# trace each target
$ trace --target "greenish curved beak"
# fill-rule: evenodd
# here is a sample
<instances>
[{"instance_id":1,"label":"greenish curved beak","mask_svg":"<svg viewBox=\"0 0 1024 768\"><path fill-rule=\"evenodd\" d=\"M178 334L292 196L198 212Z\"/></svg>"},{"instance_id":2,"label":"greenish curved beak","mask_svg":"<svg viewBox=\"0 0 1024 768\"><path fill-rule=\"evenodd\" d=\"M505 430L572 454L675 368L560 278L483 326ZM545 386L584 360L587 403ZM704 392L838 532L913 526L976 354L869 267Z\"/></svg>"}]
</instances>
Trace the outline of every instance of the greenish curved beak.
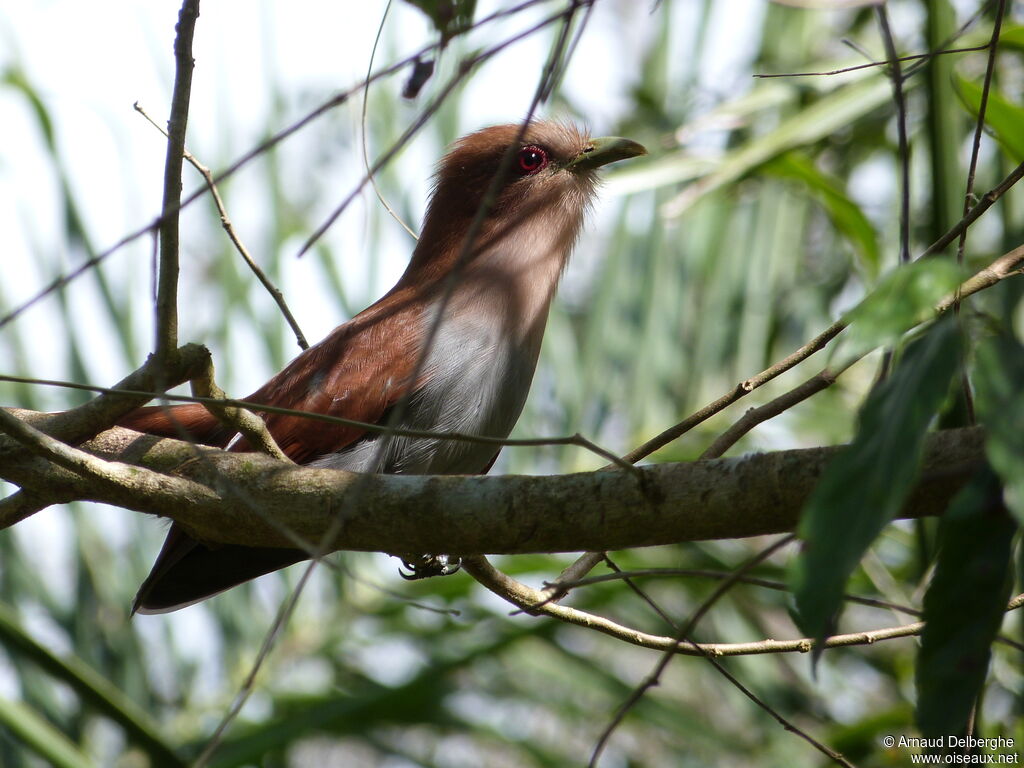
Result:
<instances>
[{"instance_id":1,"label":"greenish curved beak","mask_svg":"<svg viewBox=\"0 0 1024 768\"><path fill-rule=\"evenodd\" d=\"M613 162L647 154L645 147L634 141L619 137L603 137L590 140L585 148L574 158L567 163L566 168L576 171L591 170Z\"/></svg>"}]
</instances>

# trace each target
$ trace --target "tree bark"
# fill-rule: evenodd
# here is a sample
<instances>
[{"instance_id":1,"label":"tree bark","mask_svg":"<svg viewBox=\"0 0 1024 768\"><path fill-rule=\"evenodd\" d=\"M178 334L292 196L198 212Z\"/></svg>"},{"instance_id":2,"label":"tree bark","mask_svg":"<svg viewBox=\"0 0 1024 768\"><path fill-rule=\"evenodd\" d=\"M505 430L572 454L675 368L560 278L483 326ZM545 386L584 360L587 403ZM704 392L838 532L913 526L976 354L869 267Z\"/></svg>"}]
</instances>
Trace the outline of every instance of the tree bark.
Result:
<instances>
[{"instance_id":1,"label":"tree bark","mask_svg":"<svg viewBox=\"0 0 1024 768\"><path fill-rule=\"evenodd\" d=\"M644 466L638 471L612 470L556 476L433 476L369 475L288 465L263 455L225 452L114 427L76 449L68 448L57 463L42 449L27 450L24 438L0 437L0 477L22 487L30 496L60 502L85 498L172 518L201 540L257 546L295 546L285 529L308 541L319 542L337 515L341 517L340 534L326 548L391 552L443 552L468 555L543 552L598 551L690 541L743 537L793 531L802 507L827 464L842 450L842 446L792 450L705 461ZM903 518L939 514L984 458L982 430L970 427L930 435L919 481L903 510ZM47 425L48 414L10 410L26 424Z\"/></svg>"}]
</instances>

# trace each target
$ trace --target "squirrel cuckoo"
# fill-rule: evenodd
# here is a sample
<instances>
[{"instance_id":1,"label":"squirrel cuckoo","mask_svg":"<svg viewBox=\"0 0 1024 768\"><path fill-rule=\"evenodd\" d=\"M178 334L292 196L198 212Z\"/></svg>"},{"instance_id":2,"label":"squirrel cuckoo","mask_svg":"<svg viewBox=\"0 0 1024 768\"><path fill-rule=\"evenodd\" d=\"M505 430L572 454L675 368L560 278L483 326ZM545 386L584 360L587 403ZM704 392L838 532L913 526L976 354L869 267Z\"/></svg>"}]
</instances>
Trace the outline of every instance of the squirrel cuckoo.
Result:
<instances>
[{"instance_id":1,"label":"squirrel cuckoo","mask_svg":"<svg viewBox=\"0 0 1024 768\"><path fill-rule=\"evenodd\" d=\"M623 138L590 138L573 125L536 121L525 128L509 124L482 129L457 141L440 163L420 238L402 278L384 297L302 353L246 400L384 425L393 407L405 397L400 427L507 438L523 408L537 362L549 306L596 189L596 169L610 162L645 154L643 146ZM497 457L497 447L436 439L390 437L381 451L380 434L291 416L263 414L269 430L284 453L299 464L361 472L433 474L485 473ZM304 550L199 543L174 523L151 572L137 594L133 611L158 614L190 605L253 578L310 557ZM244 451L250 447L198 403L169 407L144 407L126 416L119 425L150 434L177 438L187 434L198 443ZM506 155L511 161L471 244L465 241ZM456 267L460 271L446 302L446 278ZM440 311L441 317L429 349L426 338ZM423 355L418 378L411 380Z\"/></svg>"}]
</instances>

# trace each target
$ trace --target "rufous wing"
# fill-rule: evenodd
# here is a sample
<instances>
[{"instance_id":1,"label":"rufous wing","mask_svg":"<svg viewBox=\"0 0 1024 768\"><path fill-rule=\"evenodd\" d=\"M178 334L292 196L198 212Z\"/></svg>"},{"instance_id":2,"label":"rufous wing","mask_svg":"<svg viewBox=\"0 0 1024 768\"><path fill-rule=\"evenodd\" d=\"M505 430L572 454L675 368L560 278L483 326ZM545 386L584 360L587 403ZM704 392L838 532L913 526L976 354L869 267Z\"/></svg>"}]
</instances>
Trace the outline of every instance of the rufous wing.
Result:
<instances>
[{"instance_id":1,"label":"rufous wing","mask_svg":"<svg viewBox=\"0 0 1024 768\"><path fill-rule=\"evenodd\" d=\"M371 424L381 423L394 405L413 389L411 380L418 355L418 326L400 310L385 311L386 298L295 358L286 368L245 400L309 413L330 415ZM308 554L300 549L205 544L191 537L178 524L173 524L152 570L137 592L132 613L164 613L190 605L254 578L308 558ZM263 413L268 429L285 454L300 465L341 450L367 434L362 427L326 423L301 416ZM166 408L148 407L129 414L120 424L143 432L172 437L190 434L196 442L224 447L235 437L202 407L193 404ZM244 437L230 446L233 451L249 450Z\"/></svg>"}]
</instances>

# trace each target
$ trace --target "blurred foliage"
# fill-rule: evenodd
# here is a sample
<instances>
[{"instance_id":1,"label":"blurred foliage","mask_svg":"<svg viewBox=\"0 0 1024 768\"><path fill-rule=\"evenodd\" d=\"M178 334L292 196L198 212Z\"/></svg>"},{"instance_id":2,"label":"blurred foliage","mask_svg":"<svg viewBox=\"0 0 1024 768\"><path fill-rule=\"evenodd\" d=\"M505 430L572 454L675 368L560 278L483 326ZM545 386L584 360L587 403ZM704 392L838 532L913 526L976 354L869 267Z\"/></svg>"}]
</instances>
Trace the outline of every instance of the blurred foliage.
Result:
<instances>
[{"instance_id":1,"label":"blurred foliage","mask_svg":"<svg viewBox=\"0 0 1024 768\"><path fill-rule=\"evenodd\" d=\"M516 437L580 433L622 453L786 355L848 311L869 346L892 342L948 287L949 265L897 272L899 162L890 82L881 67L832 76L751 79L750 73L824 72L864 63L843 41L852 39L878 57L883 48L871 9L817 10L767 3L740 25L749 4L687 0L640 3L601 1L586 29L628 75L625 95L594 129L636 138L651 149L650 158L614 172L551 315L538 375ZM464 575L405 584L387 557L353 553L318 571L260 675L253 695L210 763L215 766L580 766L616 710L658 656L583 629L516 615ZM200 752L235 696L298 569L271 576L171 616L128 619L130 600L159 546L163 527L136 514L80 505L44 512L0 537L0 765L160 766L186 764ZM356 108L346 103L258 160L221 190L248 245L315 338L385 291L410 241L374 202L346 220L360 243L328 236L300 263L291 256L340 198L338 180L356 166ZM883 749L881 738L914 731L915 642L900 640L822 653L814 676L806 655L732 657L722 663L780 714L862 766L906 765L907 751ZM824 508L818 523L846 567L822 616L833 616L841 592L919 606L940 541L948 543L924 607L949 620L952 605L972 605L987 623L965 641L975 660L987 651L1005 588L984 558L1009 560L1008 526L993 530L968 498L957 521L890 524L878 537L839 536L833 518L864 510ZM754 706L700 658L679 658L615 733L601 766L780 766L825 764L826 759ZM33 377L40 348L63 378L108 385L146 357L151 324L149 244L142 242L44 301L40 313L0 328L0 358L7 373ZM212 207L201 201L183 217L182 334L213 349L221 385L234 395L248 392L297 352L285 323L224 238ZM919 253L959 219L986 53L935 57L906 79L912 165L911 252ZM0 315L32 296L19 276L50 280L95 254L89 178L74 178L66 137L75 130L54 94L31 79L31 47L1 59L3 97L23 104L37 130L49 178L57 232L24 236L27 252L4 255ZM982 338L979 414L994 423L1009 417L988 445L996 471L1011 479L1019 465L1020 353L1021 282L1009 281L970 301L961 314L965 345ZM746 436L732 453L850 440L882 359L877 353L847 371L836 385ZM985 677L948 679L933 645L916 672L930 707L949 695L959 712L984 687L974 719L979 735L1024 738L1020 650L997 643ZM1005 21L988 116L976 193L994 186L1020 159L1023 18L1018 4ZM486 67L455 91L407 154L378 175L378 186L406 222L420 219L425 188L409 181L475 120L473 88L504 89ZM211 168L224 168L260 139L288 125L335 91L319 82L288 90L268 66L263 123L240 126L225 111L217 134L190 134L190 148ZM730 642L797 636L786 591L740 583L699 624L696 640ZM900 53L945 47L970 15L985 9L954 46L979 45L992 33L992 3L894 0L889 3ZM733 570L766 543L742 540L611 553L619 568ZM972 272L1023 240L1024 198L1015 188L970 231L965 266ZM479 22L493 7L418 1L431 26L386 26L378 61L394 61L449 32L466 13ZM948 388L935 381L925 414L898 365L890 382L913 434L896 434L900 418L875 420L901 474L913 474L913 446ZM674 631L620 581L575 591L570 603L652 633ZM408 71L373 86L367 110L371 159L414 118L416 105L400 99ZM596 468L601 460L571 447L504 450L495 472L558 472ZM645 592L679 622L716 589L715 577L640 578ZM501 42L520 28L496 23L450 40L418 99L431 99L467 53ZM691 460L740 413L734 408L660 451L655 460ZM80 402L74 392L0 383L0 403L59 409ZM513 576L538 585L570 562L569 556L521 556L497 563ZM903 613L849 603L837 629L852 632L912 621ZM552 115L587 120L579 84L570 77L544 108ZM747 397L742 408L766 402L821 368L814 359ZM783 583L790 549L757 568L757 577ZM977 581L957 583L965 557L982 563ZM550 1L523 13L532 21L563 6ZM153 52L170 86L169 46ZM1020 640L1021 619L1011 614L1001 631ZM0 173L18 148L0 144ZM924 711L926 721L948 723L941 707ZM947 621L928 642L957 634ZM539 77L544 54L522 72ZM144 183L128 177L127 199ZM2 33L17 42L14 22Z\"/></svg>"}]
</instances>

